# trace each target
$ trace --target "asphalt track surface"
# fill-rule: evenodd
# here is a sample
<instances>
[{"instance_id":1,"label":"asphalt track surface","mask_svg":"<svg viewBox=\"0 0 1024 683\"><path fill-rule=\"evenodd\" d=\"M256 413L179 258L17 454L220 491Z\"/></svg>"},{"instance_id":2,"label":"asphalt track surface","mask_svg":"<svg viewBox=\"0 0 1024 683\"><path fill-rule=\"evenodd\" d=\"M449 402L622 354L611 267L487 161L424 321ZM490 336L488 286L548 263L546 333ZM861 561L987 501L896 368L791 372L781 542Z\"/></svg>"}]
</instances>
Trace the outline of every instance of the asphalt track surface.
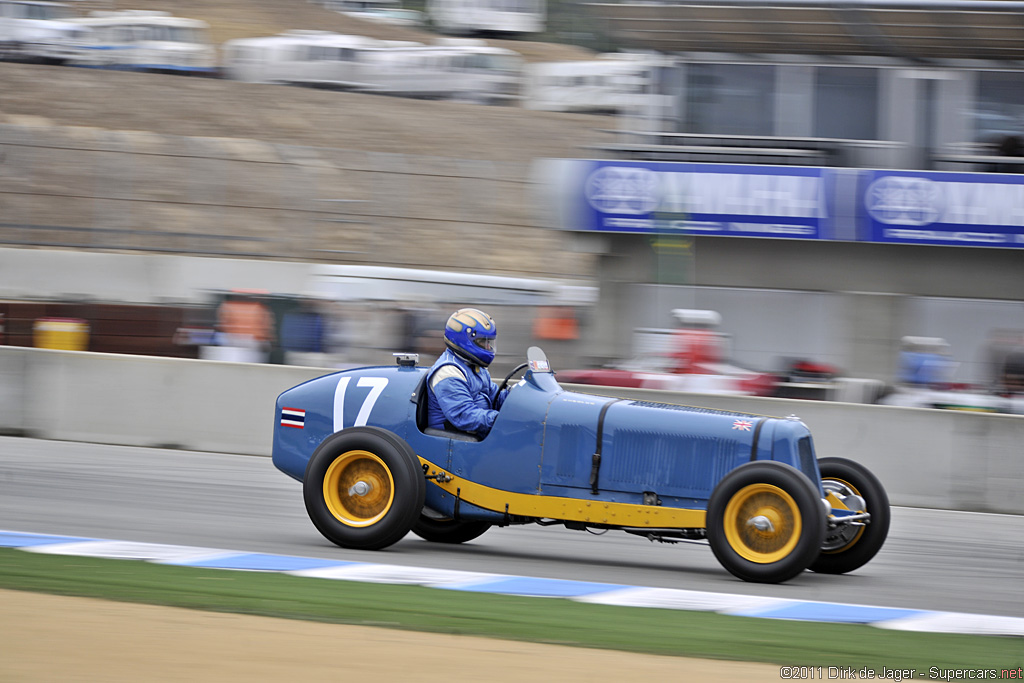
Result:
<instances>
[{"instance_id":1,"label":"asphalt track surface","mask_svg":"<svg viewBox=\"0 0 1024 683\"><path fill-rule=\"evenodd\" d=\"M362 562L486 572L500 574L882 606L1024 617L1024 517L894 507L889 539L879 555L865 567L843 577L805 573L783 585L748 584L734 578L720 567L705 543L661 544L620 532L598 535L556 527L529 526L492 529L476 540L460 546L427 543L412 534L385 551L355 551L338 548L321 537L305 515L300 484L274 469L270 458L0 437L0 529L140 542L183 545Z\"/></svg>"}]
</instances>

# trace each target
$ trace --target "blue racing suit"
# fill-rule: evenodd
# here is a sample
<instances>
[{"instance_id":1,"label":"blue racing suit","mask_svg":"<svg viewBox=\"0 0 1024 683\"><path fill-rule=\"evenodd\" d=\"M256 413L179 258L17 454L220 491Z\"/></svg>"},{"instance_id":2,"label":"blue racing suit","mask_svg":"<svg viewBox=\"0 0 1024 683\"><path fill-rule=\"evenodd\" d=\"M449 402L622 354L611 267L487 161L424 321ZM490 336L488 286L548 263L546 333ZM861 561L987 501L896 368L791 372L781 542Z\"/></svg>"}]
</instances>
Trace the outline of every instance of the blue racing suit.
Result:
<instances>
[{"instance_id":1,"label":"blue racing suit","mask_svg":"<svg viewBox=\"0 0 1024 683\"><path fill-rule=\"evenodd\" d=\"M479 366L469 364L447 348L429 370L427 379L428 395L428 427L439 429L452 428L484 437L491 429L508 390L499 394L497 385L493 382L487 369Z\"/></svg>"}]
</instances>

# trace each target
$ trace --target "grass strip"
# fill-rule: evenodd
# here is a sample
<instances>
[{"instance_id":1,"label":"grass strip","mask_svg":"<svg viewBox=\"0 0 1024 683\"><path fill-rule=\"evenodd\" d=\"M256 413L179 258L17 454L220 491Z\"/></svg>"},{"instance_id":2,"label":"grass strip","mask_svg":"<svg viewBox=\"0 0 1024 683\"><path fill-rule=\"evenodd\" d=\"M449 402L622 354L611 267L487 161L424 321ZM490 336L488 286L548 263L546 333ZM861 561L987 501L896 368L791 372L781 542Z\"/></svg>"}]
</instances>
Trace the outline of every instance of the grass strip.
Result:
<instances>
[{"instance_id":1,"label":"grass strip","mask_svg":"<svg viewBox=\"0 0 1024 683\"><path fill-rule=\"evenodd\" d=\"M162 565L145 562L37 554L14 549L0 549L0 588L313 621L487 637L656 654L771 663L794 666L871 668L881 675L884 669L914 669L927 679L929 669L1015 669L1024 664L1024 638L994 637L888 631L867 626L758 619L676 610L595 605L565 600L469 593L412 586L360 583L297 577L284 574L203 569Z\"/></svg>"}]
</instances>

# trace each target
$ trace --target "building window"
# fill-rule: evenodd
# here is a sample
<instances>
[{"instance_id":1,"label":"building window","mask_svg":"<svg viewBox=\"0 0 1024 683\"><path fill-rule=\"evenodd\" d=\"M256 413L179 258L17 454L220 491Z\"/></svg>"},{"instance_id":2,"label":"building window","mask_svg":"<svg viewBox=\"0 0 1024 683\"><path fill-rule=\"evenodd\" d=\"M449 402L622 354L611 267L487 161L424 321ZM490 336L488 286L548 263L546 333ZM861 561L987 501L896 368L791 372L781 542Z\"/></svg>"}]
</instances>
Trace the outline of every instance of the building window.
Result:
<instances>
[{"instance_id":1,"label":"building window","mask_svg":"<svg viewBox=\"0 0 1024 683\"><path fill-rule=\"evenodd\" d=\"M819 67L816 71L816 81L814 91L814 114L813 133L814 137L864 140L878 140L879 77L877 69L869 68L834 67Z\"/></svg>"},{"instance_id":2,"label":"building window","mask_svg":"<svg viewBox=\"0 0 1024 683\"><path fill-rule=\"evenodd\" d=\"M766 65L710 64L690 64L687 69L686 132L705 134L769 136L773 134L774 126L773 92L775 85L775 67Z\"/></svg>"},{"instance_id":3,"label":"building window","mask_svg":"<svg viewBox=\"0 0 1024 683\"><path fill-rule=\"evenodd\" d=\"M978 80L977 105L973 113L975 142L998 146L1005 138L1013 136L1024 136L1024 74L1013 72L980 72Z\"/></svg>"}]
</instances>

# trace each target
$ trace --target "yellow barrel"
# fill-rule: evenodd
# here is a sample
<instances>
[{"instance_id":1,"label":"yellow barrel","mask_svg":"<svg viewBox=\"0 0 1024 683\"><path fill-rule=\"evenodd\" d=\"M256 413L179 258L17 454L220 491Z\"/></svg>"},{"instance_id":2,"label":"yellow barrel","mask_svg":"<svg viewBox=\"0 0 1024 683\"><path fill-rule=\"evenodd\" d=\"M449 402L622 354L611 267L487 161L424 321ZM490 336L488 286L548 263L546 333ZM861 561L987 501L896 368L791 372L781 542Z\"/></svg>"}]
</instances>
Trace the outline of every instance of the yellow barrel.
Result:
<instances>
[{"instance_id":1,"label":"yellow barrel","mask_svg":"<svg viewBox=\"0 0 1024 683\"><path fill-rule=\"evenodd\" d=\"M85 320L69 318L40 318L35 321L33 329L34 347L41 348L67 350L87 350L89 338L89 326Z\"/></svg>"}]
</instances>

